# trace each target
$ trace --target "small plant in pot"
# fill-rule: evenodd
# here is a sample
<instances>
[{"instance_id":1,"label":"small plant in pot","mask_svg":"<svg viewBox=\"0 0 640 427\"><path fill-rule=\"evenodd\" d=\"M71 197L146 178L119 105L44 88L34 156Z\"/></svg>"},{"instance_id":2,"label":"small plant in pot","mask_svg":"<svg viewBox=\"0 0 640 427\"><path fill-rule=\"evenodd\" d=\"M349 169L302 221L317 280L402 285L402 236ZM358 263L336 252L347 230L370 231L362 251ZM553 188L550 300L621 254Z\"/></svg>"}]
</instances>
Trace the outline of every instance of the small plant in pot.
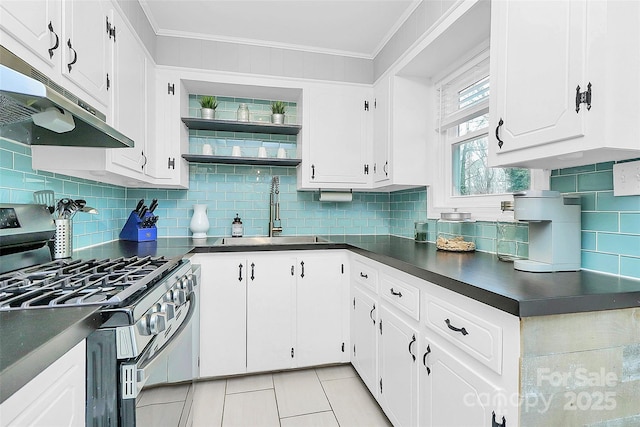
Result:
<instances>
[{"instance_id":1,"label":"small plant in pot","mask_svg":"<svg viewBox=\"0 0 640 427\"><path fill-rule=\"evenodd\" d=\"M204 119L215 119L215 111L218 105L217 100L215 96L202 96L200 100L201 108L201 117Z\"/></svg>"},{"instance_id":2,"label":"small plant in pot","mask_svg":"<svg viewBox=\"0 0 640 427\"><path fill-rule=\"evenodd\" d=\"M284 118L286 107L285 103L282 101L275 101L271 103L272 115L272 123L277 124L284 124Z\"/></svg>"}]
</instances>

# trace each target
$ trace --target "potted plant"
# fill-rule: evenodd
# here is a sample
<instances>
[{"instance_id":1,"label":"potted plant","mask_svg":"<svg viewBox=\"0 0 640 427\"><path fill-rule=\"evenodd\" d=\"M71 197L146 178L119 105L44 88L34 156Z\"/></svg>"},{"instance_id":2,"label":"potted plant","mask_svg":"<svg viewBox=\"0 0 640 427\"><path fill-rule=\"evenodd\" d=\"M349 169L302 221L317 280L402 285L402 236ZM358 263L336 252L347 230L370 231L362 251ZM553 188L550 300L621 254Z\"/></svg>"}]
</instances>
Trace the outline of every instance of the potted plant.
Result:
<instances>
[{"instance_id":1,"label":"potted plant","mask_svg":"<svg viewBox=\"0 0 640 427\"><path fill-rule=\"evenodd\" d=\"M201 108L201 117L204 119L215 119L215 111L218 105L217 100L215 96L202 96L200 100Z\"/></svg>"},{"instance_id":2,"label":"potted plant","mask_svg":"<svg viewBox=\"0 0 640 427\"><path fill-rule=\"evenodd\" d=\"M283 101L275 101L271 103L272 115L272 123L277 124L284 124L284 117L286 106Z\"/></svg>"}]
</instances>

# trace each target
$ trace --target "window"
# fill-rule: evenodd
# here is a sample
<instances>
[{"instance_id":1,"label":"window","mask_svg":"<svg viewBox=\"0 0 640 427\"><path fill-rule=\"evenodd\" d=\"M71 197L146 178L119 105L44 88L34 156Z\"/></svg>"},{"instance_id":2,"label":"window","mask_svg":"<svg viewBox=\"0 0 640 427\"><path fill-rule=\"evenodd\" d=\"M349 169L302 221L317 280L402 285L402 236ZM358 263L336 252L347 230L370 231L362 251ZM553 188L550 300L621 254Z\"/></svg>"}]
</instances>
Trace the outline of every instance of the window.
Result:
<instances>
[{"instance_id":1,"label":"window","mask_svg":"<svg viewBox=\"0 0 640 427\"><path fill-rule=\"evenodd\" d=\"M529 189L533 183L530 169L514 168L491 168L487 167L488 147L490 83L489 72L489 55L487 49L462 66L445 76L435 86L436 92L437 130L439 139L434 158L438 178L429 191L429 217L437 217L441 211L449 211L455 208L466 211L471 211L476 219L494 219L499 211L500 201L509 198L513 192Z\"/></svg>"}]
</instances>

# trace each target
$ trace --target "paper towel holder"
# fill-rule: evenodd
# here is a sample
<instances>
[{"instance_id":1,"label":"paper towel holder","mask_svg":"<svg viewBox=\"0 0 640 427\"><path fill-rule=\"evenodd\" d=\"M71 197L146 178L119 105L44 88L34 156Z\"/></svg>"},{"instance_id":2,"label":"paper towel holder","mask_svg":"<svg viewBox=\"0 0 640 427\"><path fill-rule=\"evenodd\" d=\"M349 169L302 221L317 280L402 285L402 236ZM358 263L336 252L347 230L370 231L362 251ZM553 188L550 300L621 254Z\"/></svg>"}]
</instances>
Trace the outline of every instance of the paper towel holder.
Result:
<instances>
[{"instance_id":1,"label":"paper towel holder","mask_svg":"<svg viewBox=\"0 0 640 427\"><path fill-rule=\"evenodd\" d=\"M353 190L351 189L347 191L345 190L329 190L319 189L319 202L351 202L353 197Z\"/></svg>"}]
</instances>

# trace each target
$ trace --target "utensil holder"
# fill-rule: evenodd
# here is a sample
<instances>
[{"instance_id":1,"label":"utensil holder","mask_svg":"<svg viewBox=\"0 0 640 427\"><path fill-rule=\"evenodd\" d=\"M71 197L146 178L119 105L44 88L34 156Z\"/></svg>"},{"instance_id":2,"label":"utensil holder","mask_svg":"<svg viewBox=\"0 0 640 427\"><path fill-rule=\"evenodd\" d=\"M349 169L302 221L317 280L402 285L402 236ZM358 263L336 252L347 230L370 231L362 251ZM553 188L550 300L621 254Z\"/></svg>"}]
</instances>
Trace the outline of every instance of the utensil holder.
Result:
<instances>
[{"instance_id":1,"label":"utensil holder","mask_svg":"<svg viewBox=\"0 0 640 427\"><path fill-rule=\"evenodd\" d=\"M72 219L55 219L54 221L56 229L55 231L54 246L54 259L68 258L72 256L73 246Z\"/></svg>"}]
</instances>

